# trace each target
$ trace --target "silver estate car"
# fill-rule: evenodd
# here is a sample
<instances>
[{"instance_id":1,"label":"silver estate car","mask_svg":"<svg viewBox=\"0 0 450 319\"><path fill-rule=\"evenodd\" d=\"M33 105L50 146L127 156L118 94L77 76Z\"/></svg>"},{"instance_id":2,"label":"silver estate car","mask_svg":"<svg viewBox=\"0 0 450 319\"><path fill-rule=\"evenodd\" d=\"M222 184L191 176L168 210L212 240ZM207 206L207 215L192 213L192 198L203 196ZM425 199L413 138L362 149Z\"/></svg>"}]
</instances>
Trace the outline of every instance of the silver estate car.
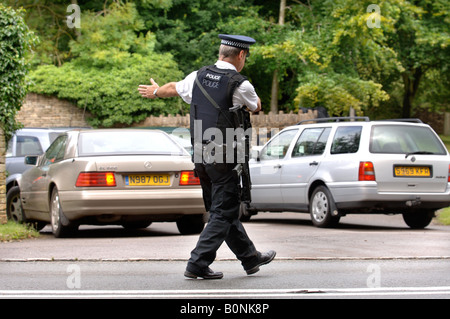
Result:
<instances>
[{"instance_id":1,"label":"silver estate car","mask_svg":"<svg viewBox=\"0 0 450 319\"><path fill-rule=\"evenodd\" d=\"M321 227L329 227L338 223L341 216L352 213L371 213L402 214L406 224L412 228L424 228L430 223L436 210L450 205L450 157L442 141L429 125L424 124L419 120L405 120L371 121L367 118L354 118L350 121L346 118L319 119L314 124L305 121L282 130L267 143L258 154L257 158L250 161L250 168L252 183L252 202L250 206L241 208L244 220L259 211L280 212L284 211L309 212L314 225Z\"/></svg>"},{"instance_id":2,"label":"silver estate car","mask_svg":"<svg viewBox=\"0 0 450 319\"><path fill-rule=\"evenodd\" d=\"M129 129L108 129L104 130L76 130L67 132L59 136L42 156L26 156L25 161L33 167L25 172L19 180L21 207L24 221L38 222L38 228L50 222L55 237L71 236L80 224L118 224L128 228L146 228L152 221L176 221L179 231L183 234L199 233L203 229L205 212L199 180L194 175L193 170L194 166L187 151L164 132L155 130Z\"/></svg>"}]
</instances>

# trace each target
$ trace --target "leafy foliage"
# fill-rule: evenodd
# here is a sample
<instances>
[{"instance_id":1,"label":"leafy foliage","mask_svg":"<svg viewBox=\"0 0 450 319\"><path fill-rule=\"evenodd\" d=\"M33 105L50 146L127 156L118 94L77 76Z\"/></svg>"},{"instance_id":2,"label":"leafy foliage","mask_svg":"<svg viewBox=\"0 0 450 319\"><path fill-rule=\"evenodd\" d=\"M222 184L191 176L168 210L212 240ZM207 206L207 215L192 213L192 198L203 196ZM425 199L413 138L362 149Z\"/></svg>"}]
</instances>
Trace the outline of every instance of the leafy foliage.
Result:
<instances>
[{"instance_id":1,"label":"leafy foliage","mask_svg":"<svg viewBox=\"0 0 450 319\"><path fill-rule=\"evenodd\" d=\"M90 120L90 125L105 127L128 125L142 120L151 115L179 113L183 111L181 102L175 99L167 100L145 100L141 98L137 91L138 84L149 83L149 75L162 83L175 79L181 79L182 75L170 54L159 54L154 52L155 38L150 32L146 36L136 33L142 26L142 22L133 4L129 3L125 5L113 4L103 16L97 16L93 13L84 13L82 21L83 25L82 34L76 41L72 40L70 44L74 58L60 67L52 65L39 66L31 75L31 79L34 83L32 88L34 92L53 95L66 99L75 101L79 107L84 108L94 116Z\"/></svg>"},{"instance_id":2,"label":"leafy foliage","mask_svg":"<svg viewBox=\"0 0 450 319\"><path fill-rule=\"evenodd\" d=\"M33 63L37 69L30 74L35 83L31 89L35 92L49 94L72 100L93 114L92 124L98 126L129 125L151 114L184 113L188 107L178 99L148 101L140 98L136 91L137 84L148 83L150 75L159 82L176 81L201 66L215 62L220 41L216 34L224 33L249 35L257 39L243 72L254 84L266 112L270 109L272 81L274 73L278 76L278 108L285 111L296 111L301 107L325 106L332 115L347 115L351 108L358 113L382 118L408 116L416 109L422 107L435 111L448 110L449 104L450 8L448 0L382 0L375 2L379 12L374 14L368 10L373 4L372 0L355 1L345 0L287 0L284 25L277 25L281 1L249 0L136 0L132 1L74 0L82 8L82 29L68 29L64 22L68 0L4 0L14 6L21 5L27 9L26 22L41 37L41 45L37 47ZM380 21L378 26L369 26L368 21L375 17Z\"/></svg>"},{"instance_id":3,"label":"leafy foliage","mask_svg":"<svg viewBox=\"0 0 450 319\"><path fill-rule=\"evenodd\" d=\"M20 10L15 10L0 3L0 123L5 133L5 138L7 142L13 131L19 127L15 120L15 114L20 109L23 100L26 94L26 84L25 77L28 71L27 57L27 53L31 46L36 40L32 32L30 32L22 17L24 11Z\"/></svg>"},{"instance_id":4,"label":"leafy foliage","mask_svg":"<svg viewBox=\"0 0 450 319\"><path fill-rule=\"evenodd\" d=\"M326 74L308 73L303 77L304 83L298 87L297 91L298 95L295 99L296 104L305 107L327 106L327 109L330 116L338 116L344 114L349 114L350 108L354 109L358 115L364 115L364 106L370 105L375 107L379 105L380 101L387 100L389 95L381 89L381 85L371 81L365 81L358 78L336 73L332 74Z\"/></svg>"}]
</instances>

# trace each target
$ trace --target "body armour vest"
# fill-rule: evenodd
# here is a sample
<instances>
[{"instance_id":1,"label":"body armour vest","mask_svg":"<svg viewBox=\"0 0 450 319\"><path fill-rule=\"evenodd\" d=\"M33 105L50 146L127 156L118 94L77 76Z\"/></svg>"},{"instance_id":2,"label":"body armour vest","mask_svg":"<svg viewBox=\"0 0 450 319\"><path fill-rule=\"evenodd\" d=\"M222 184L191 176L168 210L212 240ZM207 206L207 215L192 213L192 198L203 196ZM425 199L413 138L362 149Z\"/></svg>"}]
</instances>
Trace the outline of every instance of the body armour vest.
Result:
<instances>
[{"instance_id":1,"label":"body armour vest","mask_svg":"<svg viewBox=\"0 0 450 319\"><path fill-rule=\"evenodd\" d=\"M197 143L207 144L212 141L218 144L225 144L226 129L231 128L235 129L234 121L229 109L233 107L232 98L235 90L246 78L236 71L229 69L220 69L215 66L207 66L200 69L197 74L198 82L193 86L192 99L190 110L190 125L192 144ZM198 86L199 83L208 94L215 101L216 106L213 105ZM220 134L222 141L218 140ZM215 107L219 105L220 110Z\"/></svg>"}]
</instances>

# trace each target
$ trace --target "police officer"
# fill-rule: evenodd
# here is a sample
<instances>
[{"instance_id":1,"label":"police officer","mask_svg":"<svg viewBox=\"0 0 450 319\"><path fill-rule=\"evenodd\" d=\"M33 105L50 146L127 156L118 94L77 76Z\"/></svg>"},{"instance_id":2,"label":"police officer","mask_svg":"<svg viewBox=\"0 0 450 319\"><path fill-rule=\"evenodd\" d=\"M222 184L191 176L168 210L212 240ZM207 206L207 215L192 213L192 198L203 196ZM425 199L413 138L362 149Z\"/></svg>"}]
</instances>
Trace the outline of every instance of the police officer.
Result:
<instances>
[{"instance_id":1,"label":"police officer","mask_svg":"<svg viewBox=\"0 0 450 319\"><path fill-rule=\"evenodd\" d=\"M221 44L219 51L219 60L213 65L204 67L191 73L183 81L167 83L161 87L151 78L151 85L140 85L138 89L142 97L151 99L180 96L187 103L191 105L190 110L191 134L194 151L193 158L196 172L200 179L205 207L210 213L210 219L200 236L197 244L191 255L184 275L189 278L220 279L224 273L212 271L209 266L214 260L218 249L224 241L241 262L244 269L248 275L258 272L260 266L271 262L275 256L275 251L260 253L249 238L239 219L239 180L233 169L236 164L236 144L229 131L234 129L232 109L245 107L252 112L261 110L261 102L252 84L239 73L244 67L246 59L249 55L250 45L255 43L255 39L245 36L220 34Z\"/></svg>"}]
</instances>

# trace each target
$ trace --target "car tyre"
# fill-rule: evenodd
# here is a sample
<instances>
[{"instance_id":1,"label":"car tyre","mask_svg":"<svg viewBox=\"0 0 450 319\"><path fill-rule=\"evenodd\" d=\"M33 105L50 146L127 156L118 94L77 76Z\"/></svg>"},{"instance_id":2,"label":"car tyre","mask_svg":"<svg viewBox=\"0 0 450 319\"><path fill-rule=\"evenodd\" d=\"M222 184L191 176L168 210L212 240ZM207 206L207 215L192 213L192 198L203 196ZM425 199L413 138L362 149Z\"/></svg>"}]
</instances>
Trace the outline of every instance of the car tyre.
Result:
<instances>
[{"instance_id":1,"label":"car tyre","mask_svg":"<svg viewBox=\"0 0 450 319\"><path fill-rule=\"evenodd\" d=\"M14 186L8 191L7 196L6 202L7 204L7 209L6 211L8 220L11 220L17 223L25 223L26 221L25 213L24 213L20 197L20 189L18 186Z\"/></svg>"},{"instance_id":2,"label":"car tyre","mask_svg":"<svg viewBox=\"0 0 450 319\"><path fill-rule=\"evenodd\" d=\"M204 227L205 222L204 221L204 216L202 215L186 215L176 221L177 227L179 231L182 235L186 235L197 234L201 233Z\"/></svg>"},{"instance_id":3,"label":"car tyre","mask_svg":"<svg viewBox=\"0 0 450 319\"><path fill-rule=\"evenodd\" d=\"M20 187L16 186L10 189L7 194L7 209L6 211L8 220L11 220L17 223L26 223L33 227L35 230L39 231L44 228L47 224L47 222L40 221L36 221L28 220L22 206L20 195Z\"/></svg>"},{"instance_id":4,"label":"car tyre","mask_svg":"<svg viewBox=\"0 0 450 319\"><path fill-rule=\"evenodd\" d=\"M422 229L428 226L431 222L434 216L434 211L430 210L426 210L422 211L414 211L402 214L405 222L410 228L415 229Z\"/></svg>"},{"instance_id":5,"label":"car tyre","mask_svg":"<svg viewBox=\"0 0 450 319\"><path fill-rule=\"evenodd\" d=\"M57 188L55 187L52 192L50 203L50 209L51 225L53 233L56 238L62 238L69 237L73 236L76 231L78 226L69 221L69 220L64 214L60 202L59 194Z\"/></svg>"},{"instance_id":6,"label":"car tyre","mask_svg":"<svg viewBox=\"0 0 450 319\"><path fill-rule=\"evenodd\" d=\"M131 230L140 229L144 229L148 227L152 224L152 222L146 221L128 221L130 222L125 222L121 224L123 228Z\"/></svg>"},{"instance_id":7,"label":"car tyre","mask_svg":"<svg viewBox=\"0 0 450 319\"><path fill-rule=\"evenodd\" d=\"M339 215L333 216L332 213L332 207L334 207L334 201L330 192L327 187L323 186L318 186L313 192L310 199L309 209L312 221L315 226L323 228L331 227L335 226L339 223L340 217Z\"/></svg>"}]
</instances>

